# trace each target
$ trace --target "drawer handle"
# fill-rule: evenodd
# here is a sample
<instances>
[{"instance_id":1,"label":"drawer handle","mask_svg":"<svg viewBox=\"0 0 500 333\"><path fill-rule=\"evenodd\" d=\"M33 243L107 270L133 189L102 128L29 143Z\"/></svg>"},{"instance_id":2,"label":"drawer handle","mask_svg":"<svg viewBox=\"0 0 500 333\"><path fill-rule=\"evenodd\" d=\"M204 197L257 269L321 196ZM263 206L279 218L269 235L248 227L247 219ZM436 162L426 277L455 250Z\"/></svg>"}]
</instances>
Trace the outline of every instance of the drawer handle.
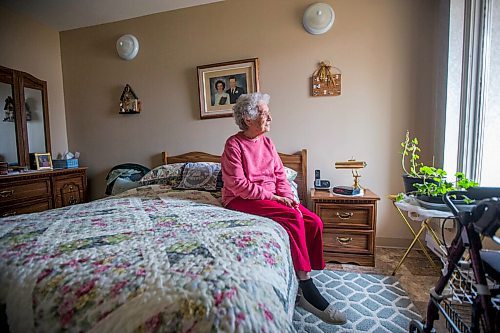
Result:
<instances>
[{"instance_id":1,"label":"drawer handle","mask_svg":"<svg viewBox=\"0 0 500 333\"><path fill-rule=\"evenodd\" d=\"M1 216L4 217L12 216L16 215L16 211L12 211L10 212L5 213Z\"/></svg>"},{"instance_id":2,"label":"drawer handle","mask_svg":"<svg viewBox=\"0 0 500 333\"><path fill-rule=\"evenodd\" d=\"M71 184L69 187L70 192L71 191L73 190L73 186Z\"/></svg>"},{"instance_id":3,"label":"drawer handle","mask_svg":"<svg viewBox=\"0 0 500 333\"><path fill-rule=\"evenodd\" d=\"M0 197L2 198L6 198L12 196L14 194L14 190L5 190L0 192Z\"/></svg>"},{"instance_id":4,"label":"drawer handle","mask_svg":"<svg viewBox=\"0 0 500 333\"><path fill-rule=\"evenodd\" d=\"M349 244L352 240L352 237L336 237L337 240L340 244L345 245Z\"/></svg>"},{"instance_id":5,"label":"drawer handle","mask_svg":"<svg viewBox=\"0 0 500 333\"><path fill-rule=\"evenodd\" d=\"M70 205L73 205L77 203L77 199L72 196L71 195L69 202Z\"/></svg>"},{"instance_id":6,"label":"drawer handle","mask_svg":"<svg viewBox=\"0 0 500 333\"><path fill-rule=\"evenodd\" d=\"M353 213L351 212L336 212L337 217L341 218L339 219L345 219L343 220L350 219L353 215Z\"/></svg>"}]
</instances>

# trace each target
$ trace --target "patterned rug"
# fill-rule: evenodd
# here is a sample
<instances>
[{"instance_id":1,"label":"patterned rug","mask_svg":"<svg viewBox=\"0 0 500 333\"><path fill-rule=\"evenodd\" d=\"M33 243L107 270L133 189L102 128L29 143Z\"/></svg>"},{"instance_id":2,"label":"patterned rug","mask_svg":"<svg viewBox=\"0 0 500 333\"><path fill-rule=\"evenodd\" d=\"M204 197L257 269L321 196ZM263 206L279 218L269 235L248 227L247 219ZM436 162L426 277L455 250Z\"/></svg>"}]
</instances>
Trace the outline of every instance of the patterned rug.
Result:
<instances>
[{"instance_id":1,"label":"patterned rug","mask_svg":"<svg viewBox=\"0 0 500 333\"><path fill-rule=\"evenodd\" d=\"M317 317L297 306L293 318L293 323L298 333L361 332L391 333L402 332L408 332L408 325L411 319L421 319L416 308L398 282L394 277L381 275L352 273L346 272L325 270L312 272L315 284L323 295L330 301L334 301L336 306L347 315L348 322L343 326L326 324Z\"/></svg>"}]
</instances>

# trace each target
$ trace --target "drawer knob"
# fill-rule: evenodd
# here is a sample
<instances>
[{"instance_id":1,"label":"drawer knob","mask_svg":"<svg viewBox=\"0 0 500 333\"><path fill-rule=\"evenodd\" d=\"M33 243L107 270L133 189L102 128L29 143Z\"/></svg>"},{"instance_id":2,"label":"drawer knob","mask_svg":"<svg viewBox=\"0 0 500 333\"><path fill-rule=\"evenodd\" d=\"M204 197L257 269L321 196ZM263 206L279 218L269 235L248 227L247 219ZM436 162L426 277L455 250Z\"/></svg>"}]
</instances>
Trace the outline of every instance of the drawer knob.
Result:
<instances>
[{"instance_id":1,"label":"drawer knob","mask_svg":"<svg viewBox=\"0 0 500 333\"><path fill-rule=\"evenodd\" d=\"M16 215L16 211L12 211L10 212L5 213L1 216L4 217L12 216Z\"/></svg>"},{"instance_id":2,"label":"drawer knob","mask_svg":"<svg viewBox=\"0 0 500 333\"><path fill-rule=\"evenodd\" d=\"M71 185L70 184L69 188L72 192L73 189L73 186Z\"/></svg>"},{"instance_id":3,"label":"drawer knob","mask_svg":"<svg viewBox=\"0 0 500 333\"><path fill-rule=\"evenodd\" d=\"M12 196L14 194L14 190L5 190L0 192L0 197L2 198L6 198Z\"/></svg>"},{"instance_id":4,"label":"drawer knob","mask_svg":"<svg viewBox=\"0 0 500 333\"><path fill-rule=\"evenodd\" d=\"M341 219L350 219L353 215L353 213L351 212L336 212L337 217L339 217Z\"/></svg>"},{"instance_id":5,"label":"drawer knob","mask_svg":"<svg viewBox=\"0 0 500 333\"><path fill-rule=\"evenodd\" d=\"M352 240L352 237L336 237L337 240L340 244L345 245L349 244Z\"/></svg>"},{"instance_id":6,"label":"drawer knob","mask_svg":"<svg viewBox=\"0 0 500 333\"><path fill-rule=\"evenodd\" d=\"M77 199L72 196L71 195L69 202L70 205L73 205L77 203Z\"/></svg>"}]
</instances>

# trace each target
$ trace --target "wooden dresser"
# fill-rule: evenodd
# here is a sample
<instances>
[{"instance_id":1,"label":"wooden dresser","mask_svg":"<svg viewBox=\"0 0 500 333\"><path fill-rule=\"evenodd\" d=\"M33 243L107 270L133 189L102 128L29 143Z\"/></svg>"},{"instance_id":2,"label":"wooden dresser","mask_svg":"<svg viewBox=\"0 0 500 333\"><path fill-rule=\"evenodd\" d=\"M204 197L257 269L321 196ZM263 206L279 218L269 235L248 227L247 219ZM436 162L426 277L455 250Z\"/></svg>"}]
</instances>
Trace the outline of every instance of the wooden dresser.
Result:
<instances>
[{"instance_id":1,"label":"wooden dresser","mask_svg":"<svg viewBox=\"0 0 500 333\"><path fill-rule=\"evenodd\" d=\"M0 175L0 217L43 211L48 209L57 208L80 203L87 201L87 168L60 169L45 171L36 171L11 175Z\"/></svg>"},{"instance_id":2,"label":"wooden dresser","mask_svg":"<svg viewBox=\"0 0 500 333\"><path fill-rule=\"evenodd\" d=\"M343 263L353 263L361 265L374 266L375 262L375 243L376 231L377 201L381 199L375 194L366 188L364 196L356 197L338 196L333 194L328 191L319 191L311 189L311 199L313 206L313 210L322 220L324 224L323 237L325 261L333 261Z\"/></svg>"}]
</instances>

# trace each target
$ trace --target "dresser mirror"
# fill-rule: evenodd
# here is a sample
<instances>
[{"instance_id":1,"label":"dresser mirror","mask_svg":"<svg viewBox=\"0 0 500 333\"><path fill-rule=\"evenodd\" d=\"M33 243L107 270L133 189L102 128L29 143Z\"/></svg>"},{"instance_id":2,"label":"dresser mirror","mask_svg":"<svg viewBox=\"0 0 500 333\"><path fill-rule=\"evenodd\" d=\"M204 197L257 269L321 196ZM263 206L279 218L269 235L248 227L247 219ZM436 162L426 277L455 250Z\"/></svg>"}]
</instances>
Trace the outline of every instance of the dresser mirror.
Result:
<instances>
[{"instance_id":1,"label":"dresser mirror","mask_svg":"<svg viewBox=\"0 0 500 333\"><path fill-rule=\"evenodd\" d=\"M0 112L4 112L0 118L0 161L5 161L11 166L29 166L29 153L50 153L50 134L48 114L47 86L45 81L39 79L27 73L0 66L0 96L3 107Z\"/></svg>"},{"instance_id":2,"label":"dresser mirror","mask_svg":"<svg viewBox=\"0 0 500 333\"><path fill-rule=\"evenodd\" d=\"M9 164L18 164L19 162L17 148L17 144L16 127L14 114L13 89L13 85L10 83L0 82L0 100L2 103L2 109L0 109L1 114L0 119L0 161L9 161Z\"/></svg>"}]
</instances>

